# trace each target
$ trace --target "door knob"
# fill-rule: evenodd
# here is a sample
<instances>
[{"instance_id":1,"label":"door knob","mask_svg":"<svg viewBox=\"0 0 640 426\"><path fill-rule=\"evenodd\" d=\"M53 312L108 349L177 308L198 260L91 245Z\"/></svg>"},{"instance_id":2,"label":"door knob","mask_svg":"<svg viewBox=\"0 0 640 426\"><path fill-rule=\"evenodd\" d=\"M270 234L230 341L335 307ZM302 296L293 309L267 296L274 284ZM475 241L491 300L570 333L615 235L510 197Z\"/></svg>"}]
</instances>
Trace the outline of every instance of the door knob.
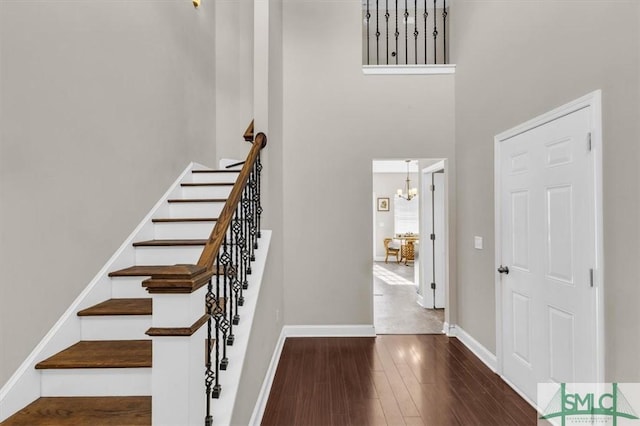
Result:
<instances>
[{"instance_id":1,"label":"door knob","mask_svg":"<svg viewBox=\"0 0 640 426\"><path fill-rule=\"evenodd\" d=\"M498 267L497 271L502 274L502 273L507 274L509 274L509 268L506 266L502 266Z\"/></svg>"}]
</instances>

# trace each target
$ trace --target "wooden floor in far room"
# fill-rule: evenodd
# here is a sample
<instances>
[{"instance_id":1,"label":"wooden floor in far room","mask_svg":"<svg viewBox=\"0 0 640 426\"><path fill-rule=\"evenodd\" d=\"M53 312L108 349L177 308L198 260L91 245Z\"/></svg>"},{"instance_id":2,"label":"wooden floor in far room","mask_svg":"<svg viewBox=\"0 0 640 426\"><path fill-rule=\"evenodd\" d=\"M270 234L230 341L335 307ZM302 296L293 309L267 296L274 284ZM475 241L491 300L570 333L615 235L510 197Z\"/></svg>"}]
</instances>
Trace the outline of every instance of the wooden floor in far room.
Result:
<instances>
[{"instance_id":1,"label":"wooden floor in far room","mask_svg":"<svg viewBox=\"0 0 640 426\"><path fill-rule=\"evenodd\" d=\"M536 411L457 340L443 335L386 335L373 338L288 338L285 343L262 422L263 426L388 425L481 425L494 426L511 425L524 426L537 424Z\"/></svg>"}]
</instances>

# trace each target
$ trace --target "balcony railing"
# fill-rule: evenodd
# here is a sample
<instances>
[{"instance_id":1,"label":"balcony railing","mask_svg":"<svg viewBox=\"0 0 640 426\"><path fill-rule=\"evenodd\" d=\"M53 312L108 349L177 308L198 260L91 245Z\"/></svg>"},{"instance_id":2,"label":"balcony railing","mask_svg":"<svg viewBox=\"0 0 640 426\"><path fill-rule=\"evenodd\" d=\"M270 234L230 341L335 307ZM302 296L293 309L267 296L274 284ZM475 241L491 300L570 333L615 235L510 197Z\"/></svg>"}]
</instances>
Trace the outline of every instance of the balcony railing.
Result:
<instances>
[{"instance_id":1,"label":"balcony railing","mask_svg":"<svg viewBox=\"0 0 640 426\"><path fill-rule=\"evenodd\" d=\"M425 65L448 64L448 32L449 10L446 0L363 0L363 31L363 65Z\"/></svg>"}]
</instances>

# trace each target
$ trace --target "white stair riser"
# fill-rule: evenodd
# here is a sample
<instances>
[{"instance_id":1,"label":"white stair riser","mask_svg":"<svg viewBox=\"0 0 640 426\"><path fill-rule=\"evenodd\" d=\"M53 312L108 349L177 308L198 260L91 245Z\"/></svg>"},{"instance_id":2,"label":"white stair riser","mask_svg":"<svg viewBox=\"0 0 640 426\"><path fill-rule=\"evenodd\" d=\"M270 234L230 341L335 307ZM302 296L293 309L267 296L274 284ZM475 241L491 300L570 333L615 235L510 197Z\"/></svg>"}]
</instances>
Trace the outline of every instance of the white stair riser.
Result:
<instances>
[{"instance_id":1,"label":"white stair riser","mask_svg":"<svg viewBox=\"0 0 640 426\"><path fill-rule=\"evenodd\" d=\"M149 338L145 333L151 326L151 315L140 315L136 316L130 315L128 316L90 316L81 317L81 332L82 340L136 340Z\"/></svg>"},{"instance_id":2,"label":"white stair riser","mask_svg":"<svg viewBox=\"0 0 640 426\"><path fill-rule=\"evenodd\" d=\"M136 265L164 265L187 264L196 264L202 252L204 246L180 246L176 247L136 247Z\"/></svg>"},{"instance_id":3,"label":"white stair riser","mask_svg":"<svg viewBox=\"0 0 640 426\"><path fill-rule=\"evenodd\" d=\"M96 368L94 369L59 369L41 370L41 393L42 397L51 396L138 396L151 395L151 368Z\"/></svg>"},{"instance_id":4,"label":"white stair riser","mask_svg":"<svg viewBox=\"0 0 640 426\"><path fill-rule=\"evenodd\" d=\"M228 198L232 188L232 186L197 186L195 187L189 186L185 187L182 187L182 198Z\"/></svg>"},{"instance_id":5,"label":"white stair riser","mask_svg":"<svg viewBox=\"0 0 640 426\"><path fill-rule=\"evenodd\" d=\"M213 217L215 218L219 216L224 206L224 202L196 202L194 203L171 203L169 206L169 212L170 218L200 218L204 217L208 218Z\"/></svg>"},{"instance_id":6,"label":"white stair riser","mask_svg":"<svg viewBox=\"0 0 640 426\"><path fill-rule=\"evenodd\" d=\"M210 235L213 228L216 222L210 221L208 222L181 222L177 223L173 222L163 222L154 224L155 239L207 239Z\"/></svg>"},{"instance_id":7,"label":"white stair riser","mask_svg":"<svg viewBox=\"0 0 640 426\"><path fill-rule=\"evenodd\" d=\"M141 286L142 281L149 277L111 277L112 289L112 298L140 298L149 297L149 295L145 288Z\"/></svg>"},{"instance_id":8,"label":"white stair riser","mask_svg":"<svg viewBox=\"0 0 640 426\"><path fill-rule=\"evenodd\" d=\"M197 183L234 183L240 173L192 173L192 182Z\"/></svg>"}]
</instances>

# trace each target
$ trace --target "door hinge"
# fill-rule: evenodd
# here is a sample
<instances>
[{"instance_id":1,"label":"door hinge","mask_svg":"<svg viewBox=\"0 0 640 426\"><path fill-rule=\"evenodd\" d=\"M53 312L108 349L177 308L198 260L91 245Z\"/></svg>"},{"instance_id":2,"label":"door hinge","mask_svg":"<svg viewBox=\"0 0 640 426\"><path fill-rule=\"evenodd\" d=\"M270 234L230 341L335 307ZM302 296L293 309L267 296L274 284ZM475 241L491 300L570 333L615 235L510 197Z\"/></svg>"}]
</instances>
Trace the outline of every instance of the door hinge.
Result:
<instances>
[{"instance_id":1,"label":"door hinge","mask_svg":"<svg viewBox=\"0 0 640 426\"><path fill-rule=\"evenodd\" d=\"M436 239L436 235L434 234L430 234L430 238L431 240L435 240Z\"/></svg>"},{"instance_id":2,"label":"door hinge","mask_svg":"<svg viewBox=\"0 0 640 426\"><path fill-rule=\"evenodd\" d=\"M431 192L435 191L435 185L430 185L430 191L433 191Z\"/></svg>"},{"instance_id":3,"label":"door hinge","mask_svg":"<svg viewBox=\"0 0 640 426\"><path fill-rule=\"evenodd\" d=\"M435 291L436 287L436 283L431 283L431 289L434 289Z\"/></svg>"},{"instance_id":4,"label":"door hinge","mask_svg":"<svg viewBox=\"0 0 640 426\"><path fill-rule=\"evenodd\" d=\"M594 269L590 269L589 271L590 287L594 287Z\"/></svg>"},{"instance_id":5,"label":"door hinge","mask_svg":"<svg viewBox=\"0 0 640 426\"><path fill-rule=\"evenodd\" d=\"M591 151L592 151L592 134L590 131L587 136L587 140L588 150Z\"/></svg>"}]
</instances>

